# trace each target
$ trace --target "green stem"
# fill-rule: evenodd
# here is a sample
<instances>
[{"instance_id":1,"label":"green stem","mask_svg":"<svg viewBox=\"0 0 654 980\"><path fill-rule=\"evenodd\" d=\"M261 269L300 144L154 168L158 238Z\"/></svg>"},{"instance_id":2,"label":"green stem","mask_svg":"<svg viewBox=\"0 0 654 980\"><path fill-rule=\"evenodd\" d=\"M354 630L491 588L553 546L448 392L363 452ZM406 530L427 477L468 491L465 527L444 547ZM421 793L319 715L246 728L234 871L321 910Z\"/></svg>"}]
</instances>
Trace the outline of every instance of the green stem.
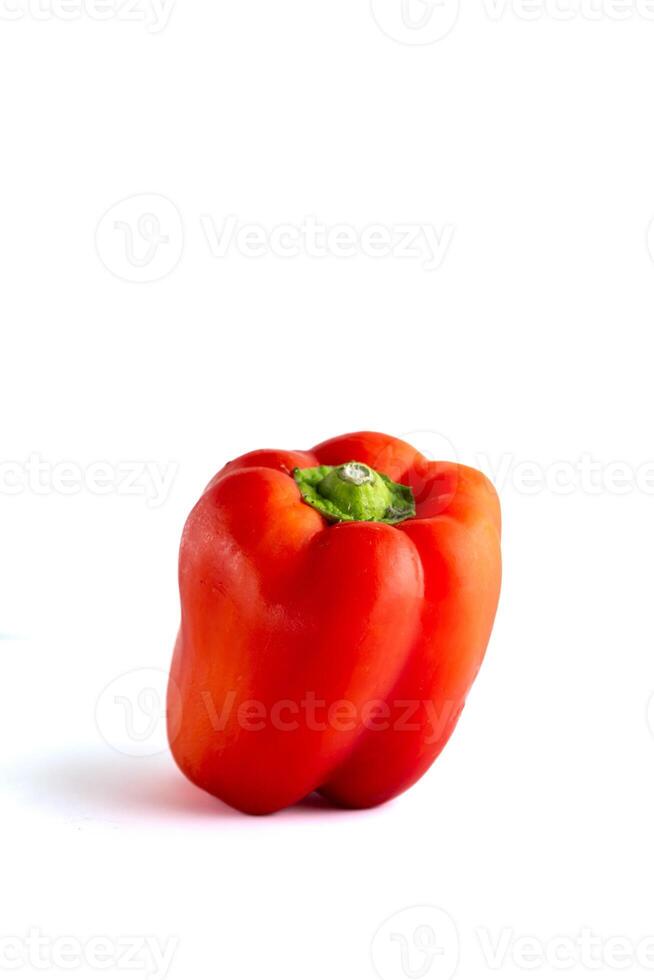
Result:
<instances>
[{"instance_id":1,"label":"green stem","mask_svg":"<svg viewBox=\"0 0 654 980\"><path fill-rule=\"evenodd\" d=\"M294 470L293 475L304 501L332 522L353 521L372 521L390 524L396 524L416 515L413 493L410 487L395 483L388 477L359 462L353 461L337 466L327 466Z\"/></svg>"}]
</instances>

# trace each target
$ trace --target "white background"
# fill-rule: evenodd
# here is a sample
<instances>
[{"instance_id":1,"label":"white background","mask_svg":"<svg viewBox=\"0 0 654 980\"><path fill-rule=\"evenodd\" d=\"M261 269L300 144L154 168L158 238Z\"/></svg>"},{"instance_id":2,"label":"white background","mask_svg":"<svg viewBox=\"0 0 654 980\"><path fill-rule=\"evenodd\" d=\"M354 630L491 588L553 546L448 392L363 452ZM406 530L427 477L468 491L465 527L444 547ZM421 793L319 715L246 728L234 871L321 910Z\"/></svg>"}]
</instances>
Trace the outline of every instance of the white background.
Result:
<instances>
[{"instance_id":1,"label":"white background","mask_svg":"<svg viewBox=\"0 0 654 980\"><path fill-rule=\"evenodd\" d=\"M363 980L367 978L523 976L535 961L539 976L645 976L651 913L654 739L648 727L648 701L654 685L652 606L653 562L652 326L654 273L647 237L654 210L654 12L641 0L492 3L404 7L399 0L251 0L245 4L178 0L174 8L54 5L2 0L0 24L2 175L0 190L2 485L0 512L1 951L16 977L44 976L27 936L46 937L40 961L53 976L162 977L151 964L65 967L56 939L79 945L104 936L115 953L127 937L174 945L169 978ZM304 806L263 820L238 815L187 784L164 751L160 724L145 740L129 738L108 703L127 705L144 677L156 701L132 702L136 732L147 731L170 658L178 617L176 554L183 520L208 479L229 457L262 446L302 447L359 427L386 431L494 474L503 504L505 577L500 609L486 660L454 738L429 774L408 794L375 812L345 813ZM162 500L149 480L126 492L124 465L148 463L172 480ZM322 227L346 226L348 257L332 234L322 254L302 229L306 217ZM428 963L415 942L414 928L431 922L447 952ZM425 268L424 225L446 245L437 268ZM219 254L215 240L228 220L247 228ZM593 965L575 944L584 927L597 937ZM371 255L371 225L387 239L386 254ZM414 255L401 254L407 224L414 227ZM412 954L407 973L392 931ZM546 944L563 936L572 956ZM529 936L542 954L523 956ZM100 492L96 462L107 464Z\"/></svg>"}]
</instances>

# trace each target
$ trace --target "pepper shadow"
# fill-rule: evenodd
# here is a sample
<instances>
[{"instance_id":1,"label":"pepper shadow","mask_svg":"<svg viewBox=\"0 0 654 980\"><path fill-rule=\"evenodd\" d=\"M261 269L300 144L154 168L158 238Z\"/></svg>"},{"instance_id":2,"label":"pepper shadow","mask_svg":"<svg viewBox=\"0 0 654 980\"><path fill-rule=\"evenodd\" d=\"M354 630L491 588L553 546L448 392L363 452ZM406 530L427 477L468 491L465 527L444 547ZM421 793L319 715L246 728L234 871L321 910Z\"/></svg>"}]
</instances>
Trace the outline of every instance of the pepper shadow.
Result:
<instances>
[{"instance_id":1,"label":"pepper shadow","mask_svg":"<svg viewBox=\"0 0 654 980\"><path fill-rule=\"evenodd\" d=\"M5 773L5 779L23 803L40 810L45 809L68 820L115 822L123 823L125 818L167 822L174 820L210 821L223 820L252 821L318 817L327 813L344 816L353 812L336 807L315 792L288 809L266 817L252 817L235 810L193 785L178 771L170 757L165 753L153 757L135 758L123 755L109 748L100 747L92 751L64 753L25 760L12 772Z\"/></svg>"}]
</instances>

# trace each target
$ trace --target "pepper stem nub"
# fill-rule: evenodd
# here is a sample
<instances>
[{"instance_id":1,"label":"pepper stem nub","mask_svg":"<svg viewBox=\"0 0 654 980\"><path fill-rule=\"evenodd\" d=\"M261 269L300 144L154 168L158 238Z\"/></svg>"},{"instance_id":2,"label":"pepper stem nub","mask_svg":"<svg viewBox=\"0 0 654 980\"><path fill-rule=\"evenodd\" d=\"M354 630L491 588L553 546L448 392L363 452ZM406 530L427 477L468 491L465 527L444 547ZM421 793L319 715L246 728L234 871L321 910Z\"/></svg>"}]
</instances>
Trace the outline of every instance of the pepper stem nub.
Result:
<instances>
[{"instance_id":1,"label":"pepper stem nub","mask_svg":"<svg viewBox=\"0 0 654 980\"><path fill-rule=\"evenodd\" d=\"M359 521L369 521L396 524L416 515L413 493L410 487L395 483L387 476L360 462L351 461L339 466L324 466L294 470L293 475L305 503L311 506L332 522Z\"/></svg>"}]
</instances>

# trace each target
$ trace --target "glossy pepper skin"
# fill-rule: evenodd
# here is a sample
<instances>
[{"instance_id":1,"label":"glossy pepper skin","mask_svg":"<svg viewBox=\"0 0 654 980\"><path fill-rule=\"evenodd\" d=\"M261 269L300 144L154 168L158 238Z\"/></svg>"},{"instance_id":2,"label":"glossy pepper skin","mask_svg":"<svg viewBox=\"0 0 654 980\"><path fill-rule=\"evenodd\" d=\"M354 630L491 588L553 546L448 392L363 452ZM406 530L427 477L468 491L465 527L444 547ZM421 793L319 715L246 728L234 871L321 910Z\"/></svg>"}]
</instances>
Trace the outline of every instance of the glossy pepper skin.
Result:
<instances>
[{"instance_id":1,"label":"glossy pepper skin","mask_svg":"<svg viewBox=\"0 0 654 980\"><path fill-rule=\"evenodd\" d=\"M192 782L239 810L254 814L270 813L297 802L315 790L339 805L361 809L381 804L406 790L428 769L450 737L483 658L495 616L501 578L499 501L491 484L479 471L452 463L431 462L405 442L379 433L361 432L330 439L308 452L265 450L249 453L227 464L210 483L187 521L182 538L179 573L182 615L169 684L169 739L178 766ZM354 460L414 491L416 516L395 525L362 519L333 524L303 499L293 474L321 465L337 467Z\"/></svg>"}]
</instances>

